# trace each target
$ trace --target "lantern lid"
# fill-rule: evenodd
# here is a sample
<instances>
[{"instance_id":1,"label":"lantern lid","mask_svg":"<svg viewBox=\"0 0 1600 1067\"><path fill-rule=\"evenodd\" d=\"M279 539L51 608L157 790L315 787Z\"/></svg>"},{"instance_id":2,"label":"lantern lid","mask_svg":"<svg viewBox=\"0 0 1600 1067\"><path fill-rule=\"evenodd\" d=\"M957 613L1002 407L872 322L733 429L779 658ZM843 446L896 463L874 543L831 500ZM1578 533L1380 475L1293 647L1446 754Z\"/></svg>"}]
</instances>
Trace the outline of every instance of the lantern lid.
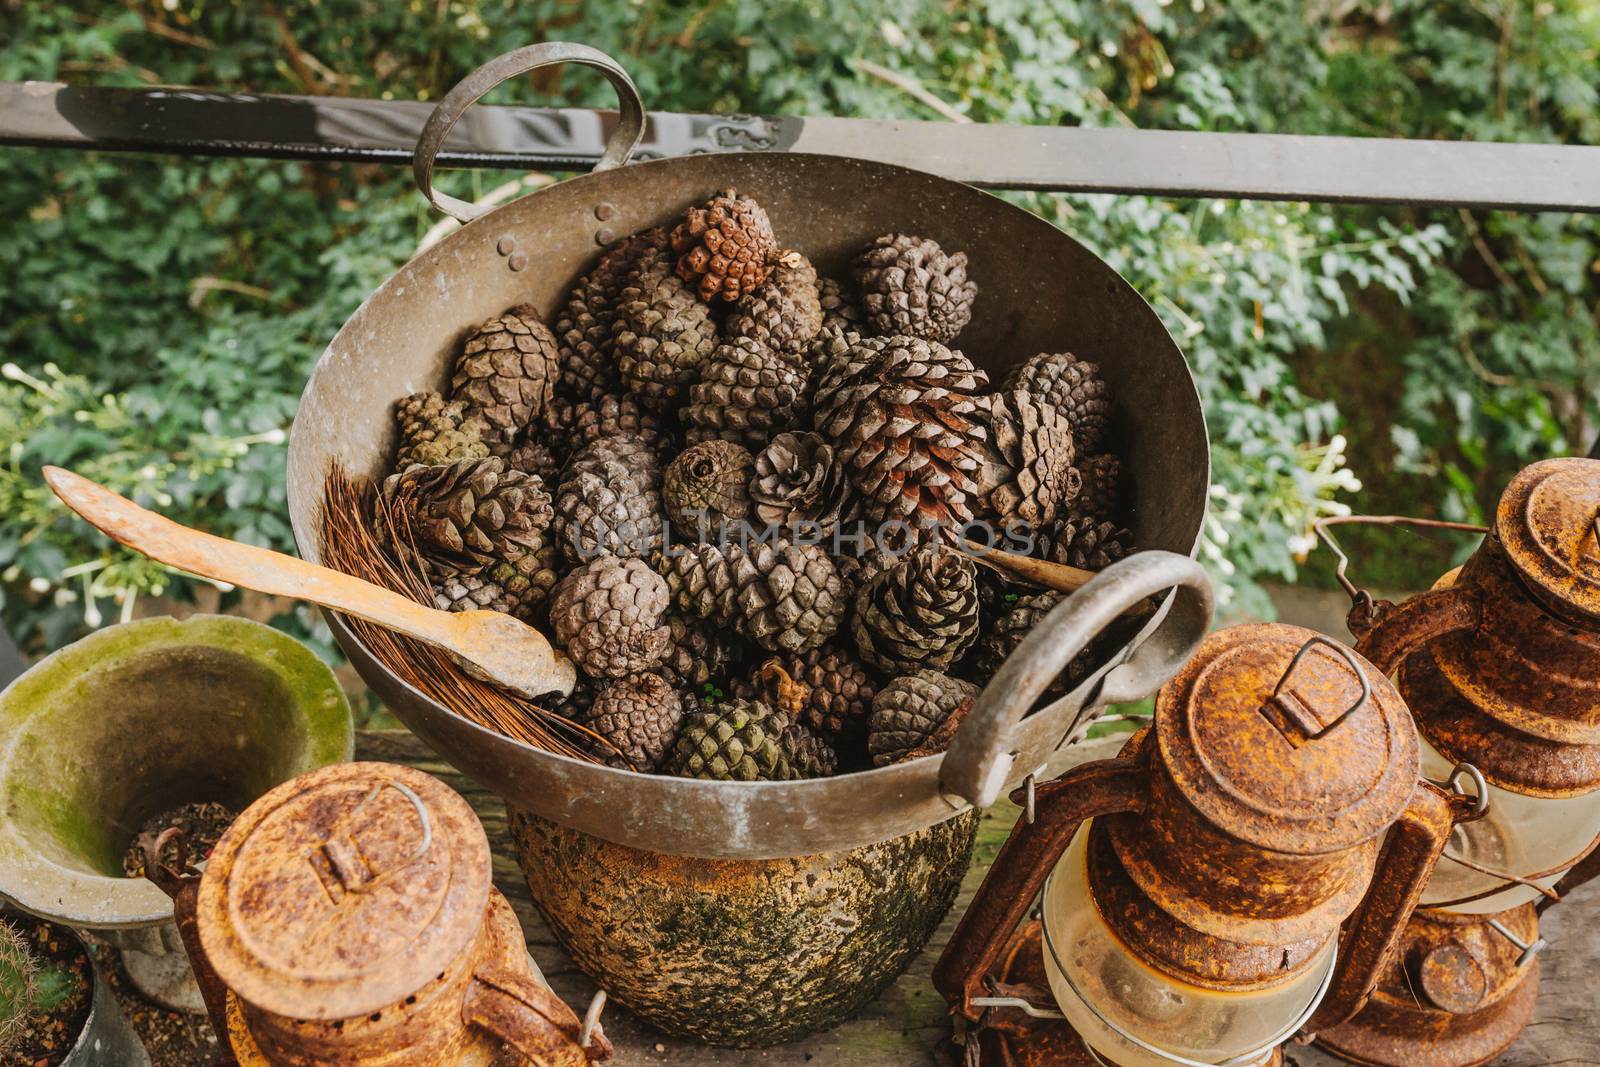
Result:
<instances>
[{"instance_id":1,"label":"lantern lid","mask_svg":"<svg viewBox=\"0 0 1600 1067\"><path fill-rule=\"evenodd\" d=\"M352 763L327 767L282 784L253 803L226 831L207 865L197 899L197 919L204 949L222 981L245 1001L269 1013L302 1020L333 1020L368 1014L400 1001L435 979L463 954L481 928L491 886L491 855L482 827L467 802L437 779L409 767L379 763Z\"/></svg>"},{"instance_id":2,"label":"lantern lid","mask_svg":"<svg viewBox=\"0 0 1600 1067\"><path fill-rule=\"evenodd\" d=\"M1374 666L1344 646L1304 628L1279 624L1252 624L1227 628L1208 637L1190 662L1159 694L1154 717L1159 757L1182 795L1209 821L1225 833L1263 848L1295 854L1322 854L1352 847L1383 833L1409 804L1420 773L1420 745L1410 715L1394 687Z\"/></svg>"},{"instance_id":3,"label":"lantern lid","mask_svg":"<svg viewBox=\"0 0 1600 1067\"><path fill-rule=\"evenodd\" d=\"M1544 460L1524 468L1505 488L1497 508L1496 531L1514 568L1540 600L1557 612L1600 622L1600 461L1575 457Z\"/></svg>"}]
</instances>

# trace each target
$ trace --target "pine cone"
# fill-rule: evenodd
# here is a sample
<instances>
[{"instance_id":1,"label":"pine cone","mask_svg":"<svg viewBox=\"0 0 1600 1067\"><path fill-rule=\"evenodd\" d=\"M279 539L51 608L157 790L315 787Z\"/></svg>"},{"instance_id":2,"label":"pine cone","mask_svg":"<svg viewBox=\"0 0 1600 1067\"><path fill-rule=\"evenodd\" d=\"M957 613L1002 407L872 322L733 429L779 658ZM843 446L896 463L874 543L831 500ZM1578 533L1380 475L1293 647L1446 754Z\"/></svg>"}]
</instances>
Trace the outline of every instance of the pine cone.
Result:
<instances>
[{"instance_id":1,"label":"pine cone","mask_svg":"<svg viewBox=\"0 0 1600 1067\"><path fill-rule=\"evenodd\" d=\"M560 455L568 456L599 439L624 435L635 437L657 453L673 449L672 435L661 416L644 408L634 394L621 394L569 404L558 403L547 411L544 428L545 441Z\"/></svg>"},{"instance_id":2,"label":"pine cone","mask_svg":"<svg viewBox=\"0 0 1600 1067\"><path fill-rule=\"evenodd\" d=\"M636 270L622 292L615 319L615 358L622 382L649 408L662 413L676 409L699 374L699 364L714 350L718 335L707 304L698 298L672 272L670 258L664 253L647 249L641 256Z\"/></svg>"},{"instance_id":3,"label":"pine cone","mask_svg":"<svg viewBox=\"0 0 1600 1067\"><path fill-rule=\"evenodd\" d=\"M826 777L837 773L839 768L839 756L830 743L798 722L791 722L780 734L779 743L791 763L802 778Z\"/></svg>"},{"instance_id":4,"label":"pine cone","mask_svg":"<svg viewBox=\"0 0 1600 1067\"><path fill-rule=\"evenodd\" d=\"M1064 597L1059 592L1047 591L1037 594L1016 596L995 605L994 618L984 627L975 649L974 664L984 676L992 676L1023 640Z\"/></svg>"},{"instance_id":5,"label":"pine cone","mask_svg":"<svg viewBox=\"0 0 1600 1067\"><path fill-rule=\"evenodd\" d=\"M609 741L620 752L621 762L612 755L608 762L621 763L642 772L654 770L671 744L684 716L684 708L680 696L660 674L644 673L618 679L600 689L588 711L576 720Z\"/></svg>"},{"instance_id":6,"label":"pine cone","mask_svg":"<svg viewBox=\"0 0 1600 1067\"><path fill-rule=\"evenodd\" d=\"M1087 570L1098 571L1131 554L1132 533L1110 521L1095 523L1084 520L1060 520L1047 527L1041 538L1042 551L1036 550L1035 554L1052 561Z\"/></svg>"},{"instance_id":7,"label":"pine cone","mask_svg":"<svg viewBox=\"0 0 1600 1067\"><path fill-rule=\"evenodd\" d=\"M642 483L653 489L659 488L661 472L661 459L656 449L642 438L625 432L594 438L572 454L563 470L563 478L580 473L601 473L609 465L620 465Z\"/></svg>"},{"instance_id":8,"label":"pine cone","mask_svg":"<svg viewBox=\"0 0 1600 1067\"><path fill-rule=\"evenodd\" d=\"M525 303L483 324L467 341L456 363L451 385L452 398L465 401L469 410L482 416L489 425L507 439L517 436L532 420L540 416L551 401L559 370L558 343L533 306Z\"/></svg>"},{"instance_id":9,"label":"pine cone","mask_svg":"<svg viewBox=\"0 0 1600 1067\"><path fill-rule=\"evenodd\" d=\"M1064 415L1070 424L1078 454L1089 455L1104 451L1111 410L1108 390L1095 363L1079 359L1069 352L1056 353L1040 353L1013 370L1002 384L1004 390L1018 389L1034 394Z\"/></svg>"},{"instance_id":10,"label":"pine cone","mask_svg":"<svg viewBox=\"0 0 1600 1067\"><path fill-rule=\"evenodd\" d=\"M663 476L662 496L666 511L676 530L685 537L700 539L713 536L725 529L736 533L735 524L747 517L751 506L748 490L755 459L745 447L729 441L713 440L692 446L681 453L669 464Z\"/></svg>"},{"instance_id":11,"label":"pine cone","mask_svg":"<svg viewBox=\"0 0 1600 1067\"><path fill-rule=\"evenodd\" d=\"M869 721L868 748L875 766L883 766L942 749L937 743L942 734L953 733L942 729L956 716L963 715L978 692L979 687L932 670L919 670L893 680L877 693Z\"/></svg>"},{"instance_id":12,"label":"pine cone","mask_svg":"<svg viewBox=\"0 0 1600 1067\"><path fill-rule=\"evenodd\" d=\"M729 640L712 622L669 613L666 622L672 634L667 657L659 667L659 672L679 691L700 693L706 685L724 677L734 657L734 651Z\"/></svg>"},{"instance_id":13,"label":"pine cone","mask_svg":"<svg viewBox=\"0 0 1600 1067\"><path fill-rule=\"evenodd\" d=\"M687 435L689 442L720 438L740 443L757 450L765 446L775 432L787 429L804 409L807 386L806 372L796 360L778 353L747 337L738 337L718 346L700 368L700 380L688 389L691 402L682 414L691 427Z\"/></svg>"},{"instance_id":14,"label":"pine cone","mask_svg":"<svg viewBox=\"0 0 1600 1067\"><path fill-rule=\"evenodd\" d=\"M732 699L710 708L690 711L661 767L665 773L681 777L731 781L788 781L801 777L782 742L782 734L791 724L788 719L760 702Z\"/></svg>"},{"instance_id":15,"label":"pine cone","mask_svg":"<svg viewBox=\"0 0 1600 1067\"><path fill-rule=\"evenodd\" d=\"M815 396L815 429L833 441L867 517L878 522L906 522L921 540L972 520L981 489L977 479L985 454L985 435L971 393L987 385L987 378L962 355L934 342L904 337L862 339L842 357L833 357L822 369Z\"/></svg>"},{"instance_id":16,"label":"pine cone","mask_svg":"<svg viewBox=\"0 0 1600 1067\"><path fill-rule=\"evenodd\" d=\"M666 521L654 471L635 458L632 462L602 448L608 437L587 447L572 458L559 486L554 505L554 536L564 557L572 563L583 563L604 555L632 558L646 557L660 547Z\"/></svg>"},{"instance_id":17,"label":"pine cone","mask_svg":"<svg viewBox=\"0 0 1600 1067\"><path fill-rule=\"evenodd\" d=\"M821 644L837 630L845 610L843 586L831 557L820 546L796 544L782 539L748 544L678 546L662 563L675 603L697 617L733 623L739 633L769 651L804 652Z\"/></svg>"},{"instance_id":18,"label":"pine cone","mask_svg":"<svg viewBox=\"0 0 1600 1067\"><path fill-rule=\"evenodd\" d=\"M433 466L485 458L490 450L483 440L487 425L480 417L468 414L465 401L447 401L438 392L422 392L409 395L396 402L396 420L398 428L398 443L394 470L401 471L414 464Z\"/></svg>"},{"instance_id":19,"label":"pine cone","mask_svg":"<svg viewBox=\"0 0 1600 1067\"><path fill-rule=\"evenodd\" d=\"M730 189L701 206L690 208L685 218L671 233L671 246L679 255L676 268L679 277L697 288L701 300L735 301L754 291L768 279L778 247L767 213L753 200Z\"/></svg>"},{"instance_id":20,"label":"pine cone","mask_svg":"<svg viewBox=\"0 0 1600 1067\"><path fill-rule=\"evenodd\" d=\"M559 393L570 401L589 401L620 392L620 379L613 355L613 328L623 287L645 250L661 251L667 247L667 232L663 226L623 238L607 249L591 272L580 280L557 315L553 329L559 344L560 376Z\"/></svg>"},{"instance_id":21,"label":"pine cone","mask_svg":"<svg viewBox=\"0 0 1600 1067\"><path fill-rule=\"evenodd\" d=\"M547 447L540 443L526 441L506 451L503 457L509 469L539 476L546 486L557 484L560 465L554 453Z\"/></svg>"},{"instance_id":22,"label":"pine cone","mask_svg":"<svg viewBox=\"0 0 1600 1067\"><path fill-rule=\"evenodd\" d=\"M1082 487L1070 510L1071 516L1093 523L1113 521L1121 514L1121 498L1122 464L1114 454L1102 453L1080 461L1078 465L1081 475Z\"/></svg>"},{"instance_id":23,"label":"pine cone","mask_svg":"<svg viewBox=\"0 0 1600 1067\"><path fill-rule=\"evenodd\" d=\"M861 293L868 328L877 336L908 335L936 342L951 342L969 322L978 287L967 278L967 258L964 252L948 256L933 239L903 234L889 234L879 237L858 256L853 265L854 278Z\"/></svg>"},{"instance_id":24,"label":"pine cone","mask_svg":"<svg viewBox=\"0 0 1600 1067\"><path fill-rule=\"evenodd\" d=\"M669 601L665 580L641 560L603 556L572 571L556 587L550 612L556 638L576 665L593 679L613 679L651 670L667 657L671 632L662 620Z\"/></svg>"},{"instance_id":25,"label":"pine cone","mask_svg":"<svg viewBox=\"0 0 1600 1067\"><path fill-rule=\"evenodd\" d=\"M841 466L836 462L834 449L817 433L781 433L755 457L749 493L754 503L756 517L766 525L792 528L798 523L815 523L820 536L829 537L838 529L841 521L851 517L847 511L849 490Z\"/></svg>"},{"instance_id":26,"label":"pine cone","mask_svg":"<svg viewBox=\"0 0 1600 1067\"><path fill-rule=\"evenodd\" d=\"M923 668L945 669L961 657L978 633L979 605L975 564L966 555L937 546L928 546L874 577L856 593L853 634L860 656L868 664L890 672L903 672Z\"/></svg>"},{"instance_id":27,"label":"pine cone","mask_svg":"<svg viewBox=\"0 0 1600 1067\"><path fill-rule=\"evenodd\" d=\"M453 571L443 573L432 584L435 608L447 611L490 610L519 616L519 607L499 584L483 574L461 574Z\"/></svg>"},{"instance_id":28,"label":"pine cone","mask_svg":"<svg viewBox=\"0 0 1600 1067\"><path fill-rule=\"evenodd\" d=\"M1074 464L1075 452L1071 428L1064 417L1030 393L1018 391L996 393L986 398L979 409L979 420L988 426L987 460L980 481L987 509L997 520L1002 532L1019 526L1035 531L1065 511L1081 490L1081 474Z\"/></svg>"},{"instance_id":29,"label":"pine cone","mask_svg":"<svg viewBox=\"0 0 1600 1067\"><path fill-rule=\"evenodd\" d=\"M854 298L837 279L823 277L818 281L819 303L822 314L822 328L836 328L842 331L860 333L864 331L864 318Z\"/></svg>"},{"instance_id":30,"label":"pine cone","mask_svg":"<svg viewBox=\"0 0 1600 1067\"><path fill-rule=\"evenodd\" d=\"M761 699L773 706L783 706L785 699L774 687L788 681L787 692L799 694L794 716L806 727L838 745L847 745L863 739L876 687L868 673L849 653L835 646L825 645L802 655L782 655L769 660L755 674L734 686L735 695ZM782 672L781 678L770 671L769 664Z\"/></svg>"},{"instance_id":31,"label":"pine cone","mask_svg":"<svg viewBox=\"0 0 1600 1067\"><path fill-rule=\"evenodd\" d=\"M781 254L767 281L740 299L725 323L725 333L729 338L746 337L775 352L796 357L804 353L821 327L823 314L819 298L819 285L816 271L809 261L798 252L790 251Z\"/></svg>"},{"instance_id":32,"label":"pine cone","mask_svg":"<svg viewBox=\"0 0 1600 1067\"><path fill-rule=\"evenodd\" d=\"M551 500L539 477L508 469L502 459L491 457L432 467L415 466L387 478L381 487L386 507L409 527L409 535L425 560L442 572L476 574L500 562L513 563L542 549L552 516Z\"/></svg>"}]
</instances>

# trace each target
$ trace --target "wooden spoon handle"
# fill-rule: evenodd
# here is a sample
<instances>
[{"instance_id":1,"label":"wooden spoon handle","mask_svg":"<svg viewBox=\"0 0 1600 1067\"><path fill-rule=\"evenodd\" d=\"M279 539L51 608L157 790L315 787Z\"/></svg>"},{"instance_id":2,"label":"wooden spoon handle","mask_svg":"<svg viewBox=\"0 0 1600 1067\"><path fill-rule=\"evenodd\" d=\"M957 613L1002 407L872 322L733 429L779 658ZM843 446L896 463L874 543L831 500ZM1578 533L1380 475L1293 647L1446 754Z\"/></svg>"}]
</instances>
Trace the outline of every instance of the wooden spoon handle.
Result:
<instances>
[{"instance_id":1,"label":"wooden spoon handle","mask_svg":"<svg viewBox=\"0 0 1600 1067\"><path fill-rule=\"evenodd\" d=\"M1012 553L988 546L971 539L964 539L967 547L977 562L982 563L1003 574L1027 581L1047 589L1065 593L1075 592L1095 576L1096 572L1067 565Z\"/></svg>"},{"instance_id":2,"label":"wooden spoon handle","mask_svg":"<svg viewBox=\"0 0 1600 1067\"><path fill-rule=\"evenodd\" d=\"M436 645L452 648L456 635L453 616L366 581L291 556L191 529L150 511L96 483L59 467L47 466L42 470L47 484L66 505L111 538L158 561L187 572L269 594L296 598L350 614Z\"/></svg>"}]
</instances>

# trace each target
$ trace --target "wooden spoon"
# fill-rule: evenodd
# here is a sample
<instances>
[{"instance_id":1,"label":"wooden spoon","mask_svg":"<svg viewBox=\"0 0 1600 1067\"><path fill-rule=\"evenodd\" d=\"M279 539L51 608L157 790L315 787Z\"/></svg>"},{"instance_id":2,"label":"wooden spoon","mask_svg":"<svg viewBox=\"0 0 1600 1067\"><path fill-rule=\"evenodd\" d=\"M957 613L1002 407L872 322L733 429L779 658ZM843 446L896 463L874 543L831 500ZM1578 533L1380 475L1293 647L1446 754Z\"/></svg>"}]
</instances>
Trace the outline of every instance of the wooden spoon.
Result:
<instances>
[{"instance_id":1,"label":"wooden spoon","mask_svg":"<svg viewBox=\"0 0 1600 1067\"><path fill-rule=\"evenodd\" d=\"M66 505L110 537L152 558L184 571L269 594L296 598L352 615L444 649L485 680L530 698L549 693L569 694L577 681L574 667L539 631L504 613L482 610L451 613L424 606L402 595L363 580L277 552L236 542L185 527L139 506L96 483L59 467L45 466L44 479Z\"/></svg>"},{"instance_id":2,"label":"wooden spoon","mask_svg":"<svg viewBox=\"0 0 1600 1067\"><path fill-rule=\"evenodd\" d=\"M963 539L969 555L977 562L1010 579L1022 581L1050 590L1071 594L1096 576L1097 572L1000 550L971 539ZM1123 615L1140 616L1150 614L1153 609L1151 602L1145 601L1128 609Z\"/></svg>"}]
</instances>

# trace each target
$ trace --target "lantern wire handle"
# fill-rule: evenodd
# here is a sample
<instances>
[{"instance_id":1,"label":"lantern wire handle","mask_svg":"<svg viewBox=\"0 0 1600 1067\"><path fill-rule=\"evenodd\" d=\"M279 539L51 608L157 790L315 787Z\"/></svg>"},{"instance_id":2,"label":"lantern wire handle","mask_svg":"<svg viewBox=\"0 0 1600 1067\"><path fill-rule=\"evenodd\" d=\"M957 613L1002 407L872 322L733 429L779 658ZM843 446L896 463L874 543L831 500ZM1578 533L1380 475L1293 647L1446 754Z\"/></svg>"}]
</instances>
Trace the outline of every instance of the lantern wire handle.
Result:
<instances>
[{"instance_id":1,"label":"lantern wire handle","mask_svg":"<svg viewBox=\"0 0 1600 1067\"><path fill-rule=\"evenodd\" d=\"M1361 606L1370 606L1372 601L1371 593L1357 587L1347 576L1349 558L1328 528L1337 525L1369 525L1448 530L1484 534L1489 533L1489 527L1483 525L1396 515L1350 515L1346 516L1325 516L1312 523L1312 530L1337 558L1335 577L1352 601Z\"/></svg>"},{"instance_id":2,"label":"lantern wire handle","mask_svg":"<svg viewBox=\"0 0 1600 1067\"><path fill-rule=\"evenodd\" d=\"M1320 740L1367 704L1371 697L1370 681L1352 651L1332 639L1322 635L1315 635L1304 643L1295 654L1275 686L1267 703L1277 705L1306 734L1309 741ZM1353 704L1324 727L1318 720L1316 732L1309 730L1303 716L1279 698L1283 689L1303 659L1318 645L1326 646L1346 662L1354 673L1361 687L1361 693Z\"/></svg>"}]
</instances>

